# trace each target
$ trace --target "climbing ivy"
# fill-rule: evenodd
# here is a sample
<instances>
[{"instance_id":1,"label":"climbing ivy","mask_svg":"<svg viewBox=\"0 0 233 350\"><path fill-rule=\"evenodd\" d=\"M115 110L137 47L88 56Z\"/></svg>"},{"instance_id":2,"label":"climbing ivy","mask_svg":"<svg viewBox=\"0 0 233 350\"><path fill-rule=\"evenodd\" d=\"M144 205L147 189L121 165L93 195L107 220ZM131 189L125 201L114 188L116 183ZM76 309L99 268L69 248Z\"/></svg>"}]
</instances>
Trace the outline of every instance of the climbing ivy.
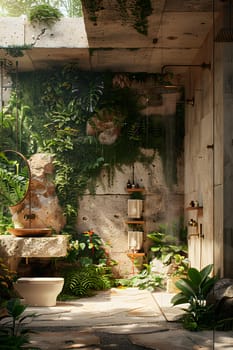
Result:
<instances>
[{"instance_id":1,"label":"climbing ivy","mask_svg":"<svg viewBox=\"0 0 233 350\"><path fill-rule=\"evenodd\" d=\"M129 1L123 0L117 0L118 5L118 9L122 20L122 23L128 23L133 22L132 26L140 33L144 35L148 35L148 16L152 14L152 10L151 1L149 0L133 0Z\"/></svg>"},{"instance_id":2,"label":"climbing ivy","mask_svg":"<svg viewBox=\"0 0 233 350\"><path fill-rule=\"evenodd\" d=\"M144 157L140 148L147 148L159 150L160 154L165 155L165 128L163 119L160 115L152 118L141 114L141 109L146 107L141 103L141 95L131 87L133 81L146 81L148 74L144 73L117 74L109 72L92 72L80 71L77 65L69 64L61 68L48 72L41 71L28 73L22 73L18 75L20 89L17 93L17 109L23 111L21 131L24 155L28 157L32 154L38 152L48 152L54 155L55 174L55 181L58 195L65 214L67 218L67 224L66 231L72 232L75 227L79 200L88 188L91 193L95 193L95 181L99 176L102 169L106 169L111 183L116 167L120 169L122 165L132 165L136 160L145 164L151 162L151 158ZM112 116L111 120L119 133L115 141L110 144L100 141L97 128L99 122L104 123L109 121L108 115ZM12 99L6 109L8 115L16 110ZM148 75L158 81L162 80L161 75ZM94 130L92 134L87 134L87 124Z\"/></svg>"},{"instance_id":3,"label":"climbing ivy","mask_svg":"<svg viewBox=\"0 0 233 350\"><path fill-rule=\"evenodd\" d=\"M152 6L150 0L117 0L116 6L114 6L114 10L118 12L123 24L128 24L132 26L139 33L144 35L148 35L148 16L152 14ZM103 0L82 0L82 3L87 12L89 19L94 23L92 24L97 25L98 15L100 11L104 10L104 5Z\"/></svg>"},{"instance_id":4,"label":"climbing ivy","mask_svg":"<svg viewBox=\"0 0 233 350\"><path fill-rule=\"evenodd\" d=\"M89 18L96 26L97 23L98 13L102 8L103 10L103 0L82 0L82 3L86 10L88 14Z\"/></svg>"}]
</instances>

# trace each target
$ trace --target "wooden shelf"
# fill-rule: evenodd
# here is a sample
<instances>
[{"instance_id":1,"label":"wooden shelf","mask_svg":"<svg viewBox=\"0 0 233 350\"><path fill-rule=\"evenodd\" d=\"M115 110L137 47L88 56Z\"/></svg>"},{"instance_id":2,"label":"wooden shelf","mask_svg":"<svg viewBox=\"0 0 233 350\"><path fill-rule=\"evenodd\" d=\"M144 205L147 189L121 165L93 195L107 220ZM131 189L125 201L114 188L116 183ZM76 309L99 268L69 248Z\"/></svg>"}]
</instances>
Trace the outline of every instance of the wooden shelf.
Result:
<instances>
[{"instance_id":1,"label":"wooden shelf","mask_svg":"<svg viewBox=\"0 0 233 350\"><path fill-rule=\"evenodd\" d=\"M140 253L136 252L132 253L134 252L130 253L127 253L127 256L131 258L139 257L144 256L145 256L145 253Z\"/></svg>"},{"instance_id":2,"label":"wooden shelf","mask_svg":"<svg viewBox=\"0 0 233 350\"><path fill-rule=\"evenodd\" d=\"M126 190L128 193L137 192L143 192L146 190L143 188L126 188Z\"/></svg>"},{"instance_id":3,"label":"wooden shelf","mask_svg":"<svg viewBox=\"0 0 233 350\"><path fill-rule=\"evenodd\" d=\"M191 211L197 211L198 216L199 215L202 215L203 213L203 207L201 206L197 207L187 207L186 210Z\"/></svg>"},{"instance_id":4,"label":"wooden shelf","mask_svg":"<svg viewBox=\"0 0 233 350\"><path fill-rule=\"evenodd\" d=\"M143 225L145 222L146 221L140 220L130 220L126 221L126 224L139 224Z\"/></svg>"},{"instance_id":5,"label":"wooden shelf","mask_svg":"<svg viewBox=\"0 0 233 350\"><path fill-rule=\"evenodd\" d=\"M186 210L203 210L203 207L201 206L197 206L199 207L187 207Z\"/></svg>"}]
</instances>

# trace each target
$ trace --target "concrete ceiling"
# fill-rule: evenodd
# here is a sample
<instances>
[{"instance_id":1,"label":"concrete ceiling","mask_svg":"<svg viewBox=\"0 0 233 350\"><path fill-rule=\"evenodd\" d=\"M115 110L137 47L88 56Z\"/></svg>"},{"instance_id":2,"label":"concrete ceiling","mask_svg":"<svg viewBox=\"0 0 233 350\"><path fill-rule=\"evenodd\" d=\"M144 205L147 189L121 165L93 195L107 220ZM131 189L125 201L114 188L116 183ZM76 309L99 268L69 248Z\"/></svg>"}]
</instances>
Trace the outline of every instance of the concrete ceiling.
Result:
<instances>
[{"instance_id":1,"label":"concrete ceiling","mask_svg":"<svg viewBox=\"0 0 233 350\"><path fill-rule=\"evenodd\" d=\"M117 0L102 0L102 9L96 12L97 18L96 23L90 20L88 14L84 7L84 21L86 33L87 45L75 45L51 47L42 44L36 45L30 50L25 50L23 57L17 58L20 70L28 70L46 68L56 65L60 65L72 61L77 61L82 69L97 71L108 70L122 72L160 72L164 65L187 65L192 64L205 40L213 25L213 11L217 17L225 1L215 0L213 5L213 0L151 0L153 10L152 14L148 17L148 35L138 33L133 27L130 17L125 21L123 21L119 11ZM77 37L73 33L73 41ZM203 62L194 62L200 64Z\"/></svg>"}]
</instances>

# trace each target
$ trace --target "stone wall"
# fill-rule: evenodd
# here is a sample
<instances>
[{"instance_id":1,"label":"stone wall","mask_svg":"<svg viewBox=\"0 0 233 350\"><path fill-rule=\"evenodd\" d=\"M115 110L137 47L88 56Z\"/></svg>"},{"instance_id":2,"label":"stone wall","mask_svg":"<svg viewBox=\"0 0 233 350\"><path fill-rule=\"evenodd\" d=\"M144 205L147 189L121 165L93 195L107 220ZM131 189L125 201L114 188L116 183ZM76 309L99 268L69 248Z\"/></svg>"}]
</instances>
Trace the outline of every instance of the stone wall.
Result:
<instances>
[{"instance_id":1,"label":"stone wall","mask_svg":"<svg viewBox=\"0 0 233 350\"><path fill-rule=\"evenodd\" d=\"M110 257L118 262L115 270L117 275L122 276L130 275L133 271L132 263L130 259L127 255L129 251L128 246L128 226L125 222L128 220L127 213L127 201L129 198L129 192L127 194L126 185L129 178L132 183L132 175L133 171L132 167L123 166L121 170L116 170L112 185L108 185L108 176L106 171L102 172L101 178L97 185L95 196L86 193L80 203L80 207L77 220L77 227L78 231L94 230L105 242L110 244ZM171 188L167 186L164 176L163 164L159 155L155 153L153 160L147 167L140 163L134 163L135 183L144 188L144 203L143 220L145 221L144 228L144 237L143 250L147 252L149 243L146 238L146 234L157 229L161 223L177 223L183 215L183 162L181 158L178 163L179 182ZM153 150L148 150L144 152L152 154Z\"/></svg>"}]
</instances>

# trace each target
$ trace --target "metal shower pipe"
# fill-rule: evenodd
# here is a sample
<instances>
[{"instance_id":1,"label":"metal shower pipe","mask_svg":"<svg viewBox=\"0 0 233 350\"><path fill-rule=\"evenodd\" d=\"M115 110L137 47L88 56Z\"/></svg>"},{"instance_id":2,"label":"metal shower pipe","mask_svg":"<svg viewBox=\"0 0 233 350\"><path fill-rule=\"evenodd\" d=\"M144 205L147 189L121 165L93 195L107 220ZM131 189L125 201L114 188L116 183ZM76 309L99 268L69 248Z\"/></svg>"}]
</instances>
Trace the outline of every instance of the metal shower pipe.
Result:
<instances>
[{"instance_id":1,"label":"metal shower pipe","mask_svg":"<svg viewBox=\"0 0 233 350\"><path fill-rule=\"evenodd\" d=\"M202 64L170 64L162 66L161 71L162 74L164 74L164 70L168 67L198 67L204 69L211 69L211 63L207 63L203 62Z\"/></svg>"}]
</instances>

